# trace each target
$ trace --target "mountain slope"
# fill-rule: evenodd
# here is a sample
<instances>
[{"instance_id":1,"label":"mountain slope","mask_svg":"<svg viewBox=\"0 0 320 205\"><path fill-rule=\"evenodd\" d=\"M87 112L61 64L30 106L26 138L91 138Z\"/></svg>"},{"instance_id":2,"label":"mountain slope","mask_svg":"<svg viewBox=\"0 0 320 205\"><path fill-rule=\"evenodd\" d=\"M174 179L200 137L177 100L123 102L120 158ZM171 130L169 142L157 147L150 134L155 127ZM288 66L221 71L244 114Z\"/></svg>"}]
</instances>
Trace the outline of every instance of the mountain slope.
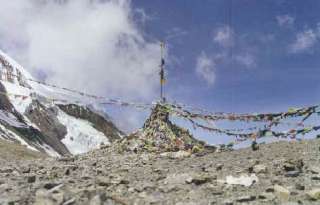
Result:
<instances>
[{"instance_id":1,"label":"mountain slope","mask_svg":"<svg viewBox=\"0 0 320 205\"><path fill-rule=\"evenodd\" d=\"M79 104L75 104L74 100L81 99L82 96L77 96L74 94L70 97L70 93L42 85L30 80L32 77L25 69L0 50L0 139L12 141L25 145L30 149L45 153L52 156L56 156L85 153L100 146L100 144L108 144L121 137L122 133L111 121L104 113L100 114L93 109L87 106ZM51 99L62 99L57 101Z\"/></svg>"}]
</instances>

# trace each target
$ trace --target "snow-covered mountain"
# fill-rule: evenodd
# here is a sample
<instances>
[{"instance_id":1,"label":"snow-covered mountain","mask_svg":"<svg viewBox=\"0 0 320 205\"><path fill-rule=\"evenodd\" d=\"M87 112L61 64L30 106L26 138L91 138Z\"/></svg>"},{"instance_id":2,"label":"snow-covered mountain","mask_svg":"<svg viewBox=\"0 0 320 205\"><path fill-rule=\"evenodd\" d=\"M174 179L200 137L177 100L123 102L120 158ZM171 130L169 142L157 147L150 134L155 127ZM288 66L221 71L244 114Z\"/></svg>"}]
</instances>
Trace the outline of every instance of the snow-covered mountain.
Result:
<instances>
[{"instance_id":1,"label":"snow-covered mountain","mask_svg":"<svg viewBox=\"0 0 320 205\"><path fill-rule=\"evenodd\" d=\"M84 153L99 147L102 144L107 144L121 137L122 133L111 121L105 113L101 114L91 107L84 105L87 103L73 103L80 100L84 101L83 96L50 87L31 81L32 77L26 70L7 55L0 50L0 139L17 142L33 150L46 153L52 156L58 156Z\"/></svg>"}]
</instances>

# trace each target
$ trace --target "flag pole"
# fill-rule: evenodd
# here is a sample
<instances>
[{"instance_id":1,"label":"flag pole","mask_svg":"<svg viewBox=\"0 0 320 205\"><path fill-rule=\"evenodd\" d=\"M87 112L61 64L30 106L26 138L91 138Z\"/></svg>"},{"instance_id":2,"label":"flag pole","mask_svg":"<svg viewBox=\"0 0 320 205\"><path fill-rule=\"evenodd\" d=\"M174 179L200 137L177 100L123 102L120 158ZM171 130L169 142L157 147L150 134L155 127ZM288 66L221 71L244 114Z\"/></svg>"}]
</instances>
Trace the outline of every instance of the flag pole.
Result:
<instances>
[{"instance_id":1,"label":"flag pole","mask_svg":"<svg viewBox=\"0 0 320 205\"><path fill-rule=\"evenodd\" d=\"M164 69L165 65L164 54L164 49L165 45L164 42L162 42L160 43L161 51L161 56L160 73L160 95L161 103L165 103L166 100L164 96L164 89L165 77L165 73Z\"/></svg>"}]
</instances>

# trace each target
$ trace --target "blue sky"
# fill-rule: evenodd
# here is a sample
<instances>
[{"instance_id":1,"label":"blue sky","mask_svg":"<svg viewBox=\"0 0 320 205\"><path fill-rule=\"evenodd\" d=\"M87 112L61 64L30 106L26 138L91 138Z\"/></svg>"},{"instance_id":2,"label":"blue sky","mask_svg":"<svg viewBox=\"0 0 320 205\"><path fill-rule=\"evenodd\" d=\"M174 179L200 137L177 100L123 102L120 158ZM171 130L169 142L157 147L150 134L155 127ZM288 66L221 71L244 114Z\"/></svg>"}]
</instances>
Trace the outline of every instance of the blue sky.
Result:
<instances>
[{"instance_id":1,"label":"blue sky","mask_svg":"<svg viewBox=\"0 0 320 205\"><path fill-rule=\"evenodd\" d=\"M241 112L268 112L285 111L290 107L300 107L320 103L319 87L320 65L319 51L320 39L320 2L316 0L299 1L299 0L264 1L258 0L209 0L195 1L177 0L173 1L153 0L136 0L132 2L134 8L142 8L147 17L145 22L139 24L149 39L165 39L168 46L168 57L169 62L167 66L168 80L166 87L168 100L174 101L214 111ZM197 131L194 133L211 142L224 141L221 137L216 141L204 132ZM196 72L202 60L202 74ZM314 118L311 123L318 123L320 119Z\"/></svg>"},{"instance_id":2,"label":"blue sky","mask_svg":"<svg viewBox=\"0 0 320 205\"><path fill-rule=\"evenodd\" d=\"M142 8L148 17L142 26L147 36L158 39L166 39L169 49L168 81L167 90L169 99L214 110L219 110L241 112L251 112L285 110L290 106L302 106L320 103L318 74L320 73L319 42L320 35L317 24L320 23L320 2L315 0L301 1L297 0L289 1L278 1L244 0L239 1L221 0L188 1L180 0L172 1L152 0L137 0L132 1L134 8ZM213 83L208 82L202 77L196 73L197 59L203 54L212 61L209 74L214 75ZM231 33L229 37L232 45L221 45L227 42L214 41L217 33L223 31ZM300 34L303 39L301 44L297 43ZM307 35L309 30L313 33L311 37ZM219 59L218 55L226 55Z\"/></svg>"}]
</instances>

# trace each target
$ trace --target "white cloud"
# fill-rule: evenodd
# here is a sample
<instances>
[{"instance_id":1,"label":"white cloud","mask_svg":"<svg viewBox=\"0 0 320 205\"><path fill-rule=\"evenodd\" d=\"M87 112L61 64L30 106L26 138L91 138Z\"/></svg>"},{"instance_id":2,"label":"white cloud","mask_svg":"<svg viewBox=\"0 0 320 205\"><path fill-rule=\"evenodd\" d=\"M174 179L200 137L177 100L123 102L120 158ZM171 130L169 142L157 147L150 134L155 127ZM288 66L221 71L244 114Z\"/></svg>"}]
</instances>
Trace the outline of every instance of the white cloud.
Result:
<instances>
[{"instance_id":1,"label":"white cloud","mask_svg":"<svg viewBox=\"0 0 320 205\"><path fill-rule=\"evenodd\" d=\"M198 56L196 66L196 74L203 79L210 85L211 85L214 83L215 79L215 67L216 65L213 59L209 58L205 52L203 52Z\"/></svg>"},{"instance_id":2,"label":"white cloud","mask_svg":"<svg viewBox=\"0 0 320 205\"><path fill-rule=\"evenodd\" d=\"M292 53L300 53L305 51L309 51L317 42L318 41L316 32L312 29L307 29L309 30L306 30L297 34L296 36L296 40L289 46L289 52Z\"/></svg>"},{"instance_id":3,"label":"white cloud","mask_svg":"<svg viewBox=\"0 0 320 205\"><path fill-rule=\"evenodd\" d=\"M171 40L171 39L180 37L189 34L186 31L178 27L176 27L172 28L173 29L167 31L166 34L167 36L164 38L167 40Z\"/></svg>"},{"instance_id":4,"label":"white cloud","mask_svg":"<svg viewBox=\"0 0 320 205\"><path fill-rule=\"evenodd\" d=\"M247 35L236 36L232 28L227 25L216 28L215 30L213 39L214 43L218 44L220 47L216 49L214 54L209 57L206 52L202 52L197 58L196 71L197 75L206 81L210 85L214 84L216 76L215 77L215 72L219 65L223 66L228 65L232 61L235 65L248 68L256 67L257 63L257 56L255 55L255 51L246 40ZM266 42L269 41L273 41L274 36L270 34L267 37L266 35L260 40ZM241 45L235 45L235 38L237 38L237 42ZM232 47L236 47L238 49L232 49L232 53L231 50Z\"/></svg>"},{"instance_id":5,"label":"white cloud","mask_svg":"<svg viewBox=\"0 0 320 205\"><path fill-rule=\"evenodd\" d=\"M280 27L289 27L293 26L294 22L295 22L295 18L289 15L278 15L280 16L276 16L276 18L277 22Z\"/></svg>"},{"instance_id":6,"label":"white cloud","mask_svg":"<svg viewBox=\"0 0 320 205\"><path fill-rule=\"evenodd\" d=\"M242 65L243 65L248 68L250 68L256 66L256 60L254 55L253 57L253 55L249 53L244 53L246 54L240 54L235 56L235 61Z\"/></svg>"},{"instance_id":7,"label":"white cloud","mask_svg":"<svg viewBox=\"0 0 320 205\"><path fill-rule=\"evenodd\" d=\"M140 23L144 24L148 21L152 20L152 17L146 14L146 13L143 9L139 8L138 8L134 10L134 13L139 16L139 19L138 19Z\"/></svg>"},{"instance_id":8,"label":"white cloud","mask_svg":"<svg viewBox=\"0 0 320 205\"><path fill-rule=\"evenodd\" d=\"M131 8L130 0L109 0L105 1L93 0L59 1L53 0L0 0L0 46L16 58L35 75L40 69L46 73L48 82L85 91L107 96L114 96L124 99L136 98L147 99L152 99L154 91L158 84L158 78L157 74L160 48L157 42L151 42L144 39L143 34L137 27L132 16L134 12ZM140 10L140 14L145 14Z\"/></svg>"},{"instance_id":9,"label":"white cloud","mask_svg":"<svg viewBox=\"0 0 320 205\"><path fill-rule=\"evenodd\" d=\"M234 42L233 41L234 33L231 27L226 25L220 27L216 30L214 34L213 41L220 45L220 46L227 47L232 46Z\"/></svg>"}]
</instances>

